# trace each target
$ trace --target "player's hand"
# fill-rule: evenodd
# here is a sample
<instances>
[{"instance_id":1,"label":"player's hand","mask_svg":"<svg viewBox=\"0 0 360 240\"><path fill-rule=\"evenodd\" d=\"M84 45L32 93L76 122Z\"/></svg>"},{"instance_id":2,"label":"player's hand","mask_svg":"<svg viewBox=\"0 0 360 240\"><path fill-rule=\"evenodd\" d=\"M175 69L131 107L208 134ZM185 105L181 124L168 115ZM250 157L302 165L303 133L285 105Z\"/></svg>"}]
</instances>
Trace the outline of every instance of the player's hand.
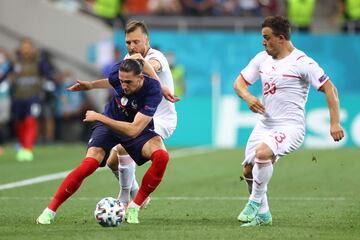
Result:
<instances>
[{"instance_id":1,"label":"player's hand","mask_svg":"<svg viewBox=\"0 0 360 240\"><path fill-rule=\"evenodd\" d=\"M332 124L330 127L330 133L332 137L334 140L335 141L339 141L344 138L344 130L342 128L340 124Z\"/></svg>"},{"instance_id":2,"label":"player's hand","mask_svg":"<svg viewBox=\"0 0 360 240\"><path fill-rule=\"evenodd\" d=\"M98 113L94 111L88 110L87 109L85 116L85 120L84 118L83 122L91 122L98 121L101 114Z\"/></svg>"},{"instance_id":3,"label":"player's hand","mask_svg":"<svg viewBox=\"0 0 360 240\"><path fill-rule=\"evenodd\" d=\"M180 98L172 94L168 88L166 87L162 87L162 92L165 99L173 103L177 102L181 99Z\"/></svg>"},{"instance_id":4,"label":"player's hand","mask_svg":"<svg viewBox=\"0 0 360 240\"><path fill-rule=\"evenodd\" d=\"M127 57L126 59L130 59L143 60L144 62L144 60L143 56L139 53L134 53L136 54L133 54Z\"/></svg>"},{"instance_id":5,"label":"player's hand","mask_svg":"<svg viewBox=\"0 0 360 240\"><path fill-rule=\"evenodd\" d=\"M77 80L77 82L71 86L67 88L67 90L72 91L84 91L92 89L92 85L91 82L87 81Z\"/></svg>"},{"instance_id":6,"label":"player's hand","mask_svg":"<svg viewBox=\"0 0 360 240\"><path fill-rule=\"evenodd\" d=\"M249 109L255 113L265 114L265 108L258 98L255 97L251 95L244 99L247 102Z\"/></svg>"}]
</instances>

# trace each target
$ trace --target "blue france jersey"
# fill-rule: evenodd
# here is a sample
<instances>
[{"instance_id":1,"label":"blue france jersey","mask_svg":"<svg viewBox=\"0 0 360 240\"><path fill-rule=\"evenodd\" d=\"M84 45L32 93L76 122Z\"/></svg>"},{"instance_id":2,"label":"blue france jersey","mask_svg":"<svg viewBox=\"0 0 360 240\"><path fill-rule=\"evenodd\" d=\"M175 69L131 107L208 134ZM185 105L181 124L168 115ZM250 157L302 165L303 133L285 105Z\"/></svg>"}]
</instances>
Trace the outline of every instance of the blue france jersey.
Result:
<instances>
[{"instance_id":1,"label":"blue france jersey","mask_svg":"<svg viewBox=\"0 0 360 240\"><path fill-rule=\"evenodd\" d=\"M135 115L139 112L145 115L149 116L153 116L158 106L162 99L162 93L159 81L158 81L147 76L144 76L144 81L143 85L140 90L135 93L131 95L125 95L121 86L119 78L119 68L120 62L114 65L108 77L109 82L114 89L114 95L110 101L105 107L104 114L109 117L115 120L130 122L133 122ZM152 120L146 128L154 128Z\"/></svg>"}]
</instances>

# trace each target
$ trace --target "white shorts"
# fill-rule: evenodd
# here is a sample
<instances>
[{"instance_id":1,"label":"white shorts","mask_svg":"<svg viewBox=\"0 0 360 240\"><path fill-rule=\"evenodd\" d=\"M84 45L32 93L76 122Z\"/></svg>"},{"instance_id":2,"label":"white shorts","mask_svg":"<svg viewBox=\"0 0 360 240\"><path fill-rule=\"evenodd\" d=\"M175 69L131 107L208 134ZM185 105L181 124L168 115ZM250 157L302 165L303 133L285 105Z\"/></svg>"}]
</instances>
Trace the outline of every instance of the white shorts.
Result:
<instances>
[{"instance_id":1,"label":"white shorts","mask_svg":"<svg viewBox=\"0 0 360 240\"><path fill-rule=\"evenodd\" d=\"M300 147L304 140L305 130L303 126L289 125L266 126L263 122L259 121L256 125L251 134L248 140L246 147L245 154L245 158L242 164L245 165L254 165L255 156L256 148L260 143L264 143L270 147L273 152L275 156L275 162L281 157L286 155L294 151Z\"/></svg>"},{"instance_id":2,"label":"white shorts","mask_svg":"<svg viewBox=\"0 0 360 240\"><path fill-rule=\"evenodd\" d=\"M154 124L155 132L161 136L163 138L161 139L166 139L172 135L176 128L176 121L170 121L166 119L160 118L156 118L155 116L154 120Z\"/></svg>"}]
</instances>

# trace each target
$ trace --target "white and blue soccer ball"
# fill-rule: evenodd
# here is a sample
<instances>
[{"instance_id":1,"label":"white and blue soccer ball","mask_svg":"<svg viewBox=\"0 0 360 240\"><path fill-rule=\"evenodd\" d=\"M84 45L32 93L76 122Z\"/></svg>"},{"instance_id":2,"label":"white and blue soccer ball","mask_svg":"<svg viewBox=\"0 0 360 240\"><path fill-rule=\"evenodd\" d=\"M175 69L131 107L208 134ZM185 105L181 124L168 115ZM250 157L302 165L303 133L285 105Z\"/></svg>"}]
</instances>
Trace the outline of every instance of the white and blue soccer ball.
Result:
<instances>
[{"instance_id":1,"label":"white and blue soccer ball","mask_svg":"<svg viewBox=\"0 0 360 240\"><path fill-rule=\"evenodd\" d=\"M94 214L96 220L101 226L106 227L116 227L120 225L125 219L125 208L123 204L124 203L122 203L116 199L111 197L105 197L98 202L95 209Z\"/></svg>"}]
</instances>

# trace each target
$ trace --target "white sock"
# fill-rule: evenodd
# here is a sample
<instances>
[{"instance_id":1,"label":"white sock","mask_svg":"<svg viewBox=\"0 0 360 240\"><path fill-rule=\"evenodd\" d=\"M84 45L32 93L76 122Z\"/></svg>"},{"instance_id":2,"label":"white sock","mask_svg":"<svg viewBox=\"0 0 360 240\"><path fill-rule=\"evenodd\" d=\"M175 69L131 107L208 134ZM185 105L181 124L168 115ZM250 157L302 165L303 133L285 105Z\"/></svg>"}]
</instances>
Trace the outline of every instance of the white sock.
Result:
<instances>
[{"instance_id":1,"label":"white sock","mask_svg":"<svg viewBox=\"0 0 360 240\"><path fill-rule=\"evenodd\" d=\"M130 192L133 181L134 181L135 163L128 154L125 156L119 156L119 165L118 170L119 168L119 174L120 192L118 198L121 202L129 203L130 199Z\"/></svg>"},{"instance_id":2,"label":"white sock","mask_svg":"<svg viewBox=\"0 0 360 240\"><path fill-rule=\"evenodd\" d=\"M261 203L262 200L267 190L267 186L272 176L273 171L273 167L272 162L271 160L262 161L258 159L255 159L255 163L252 172L253 176L253 180L252 193L250 196L250 200L252 200L256 202Z\"/></svg>"},{"instance_id":3,"label":"white sock","mask_svg":"<svg viewBox=\"0 0 360 240\"><path fill-rule=\"evenodd\" d=\"M261 205L258 212L261 213L259 214L265 213L269 211L269 207L267 198L267 194L265 193L261 201Z\"/></svg>"},{"instance_id":4,"label":"white sock","mask_svg":"<svg viewBox=\"0 0 360 240\"><path fill-rule=\"evenodd\" d=\"M131 188L130 193L131 199L134 199L136 195L137 194L139 189L139 185L135 177L135 172L134 174L134 178Z\"/></svg>"}]
</instances>

